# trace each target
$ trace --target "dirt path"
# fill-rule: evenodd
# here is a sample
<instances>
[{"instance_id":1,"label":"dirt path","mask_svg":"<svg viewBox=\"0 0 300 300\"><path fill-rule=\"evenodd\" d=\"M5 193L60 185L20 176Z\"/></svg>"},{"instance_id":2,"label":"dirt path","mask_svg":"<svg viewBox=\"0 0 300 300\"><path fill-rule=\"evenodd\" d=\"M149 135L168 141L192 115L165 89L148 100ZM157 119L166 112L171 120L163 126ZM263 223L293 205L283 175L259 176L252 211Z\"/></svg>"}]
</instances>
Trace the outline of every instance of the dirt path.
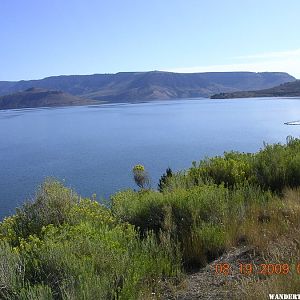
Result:
<instances>
[{"instance_id":1,"label":"dirt path","mask_svg":"<svg viewBox=\"0 0 300 300\"><path fill-rule=\"evenodd\" d=\"M242 299L242 292L240 284L240 280L246 275L241 274L239 270L239 263L249 263L258 264L260 260L253 249L248 247L243 247L241 248L235 249L225 254L218 259L212 262L197 272L187 275L184 284L183 282L184 287L178 291L171 293L170 291L165 295L163 299L170 300L188 300L201 299L205 300L212 299L216 300L231 299ZM230 265L230 274L226 275L216 273L216 264L223 264L226 263Z\"/></svg>"}]
</instances>

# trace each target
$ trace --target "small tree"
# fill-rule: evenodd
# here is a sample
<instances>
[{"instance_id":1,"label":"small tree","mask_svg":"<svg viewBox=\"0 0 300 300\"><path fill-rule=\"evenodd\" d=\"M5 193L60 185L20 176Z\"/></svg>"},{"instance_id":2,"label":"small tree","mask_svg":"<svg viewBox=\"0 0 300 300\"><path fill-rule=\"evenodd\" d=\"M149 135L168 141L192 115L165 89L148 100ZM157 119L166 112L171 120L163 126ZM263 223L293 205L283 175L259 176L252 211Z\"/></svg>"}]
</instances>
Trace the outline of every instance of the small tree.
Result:
<instances>
[{"instance_id":1,"label":"small tree","mask_svg":"<svg viewBox=\"0 0 300 300\"><path fill-rule=\"evenodd\" d=\"M163 192L164 187L167 185L168 179L172 177L173 175L171 168L168 167L166 170L166 173L163 174L160 179L158 185L158 190L161 192Z\"/></svg>"},{"instance_id":2,"label":"small tree","mask_svg":"<svg viewBox=\"0 0 300 300\"><path fill-rule=\"evenodd\" d=\"M147 172L146 171L143 165L142 165L139 164L134 166L132 171L134 176L134 180L138 187L139 187L142 189L150 188L150 179Z\"/></svg>"}]
</instances>

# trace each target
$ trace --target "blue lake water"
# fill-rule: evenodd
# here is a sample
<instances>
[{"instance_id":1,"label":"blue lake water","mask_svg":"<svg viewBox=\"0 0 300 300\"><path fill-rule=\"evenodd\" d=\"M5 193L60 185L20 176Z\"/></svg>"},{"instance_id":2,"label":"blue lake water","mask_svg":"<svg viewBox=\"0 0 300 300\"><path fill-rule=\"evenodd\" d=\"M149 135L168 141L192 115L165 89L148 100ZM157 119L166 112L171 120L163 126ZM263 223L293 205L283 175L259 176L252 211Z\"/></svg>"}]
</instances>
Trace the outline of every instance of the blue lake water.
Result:
<instances>
[{"instance_id":1,"label":"blue lake water","mask_svg":"<svg viewBox=\"0 0 300 300\"><path fill-rule=\"evenodd\" d=\"M0 111L0 218L14 212L15 206L20 206L25 199L31 199L34 195L37 186L47 177L56 177L85 197L96 193L99 200L119 190L134 186L131 171L133 166L138 163L145 165L152 179L152 185L155 187L160 176L168 166L175 170L188 168L193 160L197 161L206 156L221 154L226 150L235 150L247 152L253 152L262 147L263 143L285 142L287 135L300 136L300 126L288 126L283 123L300 119L300 99L282 98L219 100L199 99L195 100L159 101L148 103L74 107L13 110Z\"/></svg>"}]
</instances>

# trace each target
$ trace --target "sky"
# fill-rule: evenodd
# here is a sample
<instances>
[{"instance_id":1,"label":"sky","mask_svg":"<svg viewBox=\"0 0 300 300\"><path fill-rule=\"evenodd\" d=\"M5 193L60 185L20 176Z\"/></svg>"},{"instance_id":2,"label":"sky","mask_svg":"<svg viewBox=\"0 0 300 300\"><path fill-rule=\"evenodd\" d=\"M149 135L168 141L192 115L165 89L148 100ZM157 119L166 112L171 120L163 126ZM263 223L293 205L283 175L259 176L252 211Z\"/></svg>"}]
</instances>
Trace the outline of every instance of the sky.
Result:
<instances>
[{"instance_id":1,"label":"sky","mask_svg":"<svg viewBox=\"0 0 300 300\"><path fill-rule=\"evenodd\" d=\"M0 0L0 80L15 80L38 79L55 75L110 73L130 71L142 71L159 70L177 72L238 71L284 71L300 79L300 0L87 0Z\"/></svg>"}]
</instances>

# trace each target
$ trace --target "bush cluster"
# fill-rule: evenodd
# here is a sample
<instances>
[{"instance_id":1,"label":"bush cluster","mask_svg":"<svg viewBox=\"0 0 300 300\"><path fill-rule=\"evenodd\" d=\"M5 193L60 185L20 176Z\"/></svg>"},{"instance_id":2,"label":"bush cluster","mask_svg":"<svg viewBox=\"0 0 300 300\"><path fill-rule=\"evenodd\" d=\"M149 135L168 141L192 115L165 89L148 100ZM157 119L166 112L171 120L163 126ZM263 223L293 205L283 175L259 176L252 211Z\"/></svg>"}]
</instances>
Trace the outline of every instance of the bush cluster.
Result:
<instances>
[{"instance_id":1,"label":"bush cluster","mask_svg":"<svg viewBox=\"0 0 300 300\"><path fill-rule=\"evenodd\" d=\"M6 218L0 225L0 299L138 299L156 291L160 281L170 278L177 278L180 274L180 257L169 241L158 243L153 233L149 231L142 240L133 225L118 220L112 215L111 211L97 202L87 199L80 199L69 190L56 181L48 181L40 189L34 202L26 204L17 211L16 215Z\"/></svg>"},{"instance_id":2,"label":"bush cluster","mask_svg":"<svg viewBox=\"0 0 300 300\"><path fill-rule=\"evenodd\" d=\"M140 187L140 191L128 190L119 192L112 196L110 208L90 199L84 199L55 180L48 180L40 187L34 200L26 203L16 211L15 215L5 218L0 224L0 299L148 299L159 298L160 291L166 282L178 282L186 268L195 268L203 266L220 255L232 246L251 245L263 252L268 245L291 232L300 232L300 202L299 198L300 172L300 140L289 138L286 144L267 145L256 154L229 152L222 156L206 159L198 163L193 163L192 167L186 171L175 173L169 169L161 178L158 191L146 187L148 177L143 166L138 165L132 170Z\"/></svg>"},{"instance_id":3,"label":"bush cluster","mask_svg":"<svg viewBox=\"0 0 300 300\"><path fill-rule=\"evenodd\" d=\"M184 172L180 172L170 177L167 184L165 184L163 190L168 191L178 187L189 188L193 186L210 183L223 184L227 187L231 188L238 185L246 183L257 186L266 190L270 190L277 193L281 193L287 186L293 188L300 185L300 140L288 136L286 144L271 144L273 145L264 144L264 148L255 154L235 152L225 152L223 156L218 156L211 158L206 158L198 163L194 162L191 168Z\"/></svg>"},{"instance_id":4,"label":"bush cluster","mask_svg":"<svg viewBox=\"0 0 300 300\"><path fill-rule=\"evenodd\" d=\"M112 211L115 216L123 222L127 222L134 225L143 237L149 231L154 232L156 236L167 235L171 239L174 244L178 244L182 252L183 258L183 263L188 267L204 266L207 262L219 256L227 248L233 244L238 244L245 235L241 230L235 230L244 222L247 215L250 216L254 207L259 206L260 210L256 213L257 219L257 223L259 223L259 213L263 214L268 204L275 201L271 193L259 189L249 185L242 185L231 190L222 185L208 184L200 186L195 186L189 189L177 189L167 193L160 193L153 191L149 191L141 193L136 193L130 190L118 193L112 197Z\"/></svg>"}]
</instances>

